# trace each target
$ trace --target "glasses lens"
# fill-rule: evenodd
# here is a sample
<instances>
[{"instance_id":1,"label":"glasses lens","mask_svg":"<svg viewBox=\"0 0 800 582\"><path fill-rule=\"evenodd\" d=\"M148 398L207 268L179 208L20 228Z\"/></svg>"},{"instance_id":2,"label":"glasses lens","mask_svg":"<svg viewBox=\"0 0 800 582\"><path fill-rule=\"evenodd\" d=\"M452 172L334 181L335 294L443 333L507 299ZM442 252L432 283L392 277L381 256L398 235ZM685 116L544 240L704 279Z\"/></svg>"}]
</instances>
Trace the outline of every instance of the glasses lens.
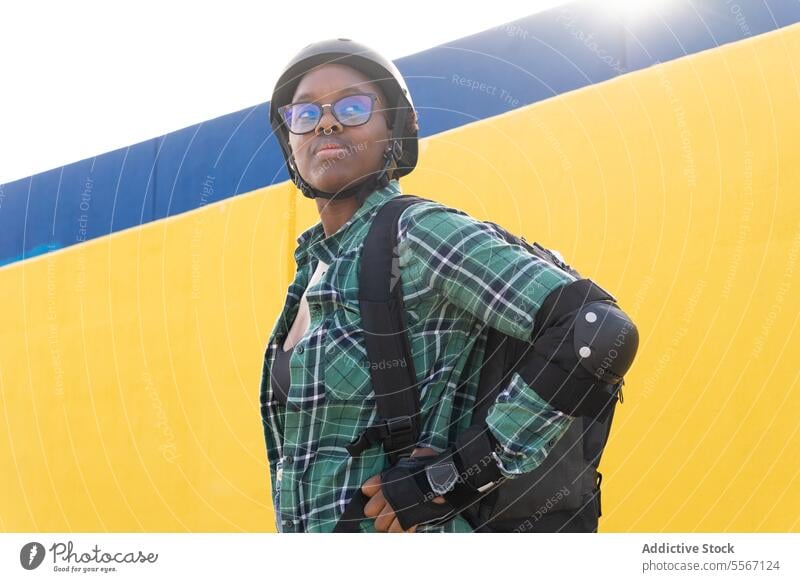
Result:
<instances>
[{"instance_id":1,"label":"glasses lens","mask_svg":"<svg viewBox=\"0 0 800 582\"><path fill-rule=\"evenodd\" d=\"M369 119L372 112L373 101L369 95L353 95L344 97L336 102L333 106L336 118L345 126L356 126L366 123Z\"/></svg>"},{"instance_id":2,"label":"glasses lens","mask_svg":"<svg viewBox=\"0 0 800 582\"><path fill-rule=\"evenodd\" d=\"M284 110L284 115L287 125L292 132L299 134L306 133L314 129L319 121L320 117L320 110L319 106L311 103L300 103L287 106Z\"/></svg>"}]
</instances>

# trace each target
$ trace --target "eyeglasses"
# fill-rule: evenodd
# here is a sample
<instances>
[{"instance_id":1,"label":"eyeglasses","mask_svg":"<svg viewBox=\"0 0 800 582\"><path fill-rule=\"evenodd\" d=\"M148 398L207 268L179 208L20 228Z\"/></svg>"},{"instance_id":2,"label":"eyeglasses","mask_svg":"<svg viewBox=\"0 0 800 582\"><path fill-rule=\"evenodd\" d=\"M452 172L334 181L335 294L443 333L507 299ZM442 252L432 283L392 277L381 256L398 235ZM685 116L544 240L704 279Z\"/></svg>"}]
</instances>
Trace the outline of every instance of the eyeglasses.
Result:
<instances>
[{"instance_id":1,"label":"eyeglasses","mask_svg":"<svg viewBox=\"0 0 800 582\"><path fill-rule=\"evenodd\" d=\"M349 127L359 126L368 122L374 109L374 102L380 98L376 95L368 93L344 96L330 104L319 105L315 103L292 103L277 108L290 132L298 135L308 133L315 129L321 120L324 107L330 107L335 118L343 125Z\"/></svg>"}]
</instances>

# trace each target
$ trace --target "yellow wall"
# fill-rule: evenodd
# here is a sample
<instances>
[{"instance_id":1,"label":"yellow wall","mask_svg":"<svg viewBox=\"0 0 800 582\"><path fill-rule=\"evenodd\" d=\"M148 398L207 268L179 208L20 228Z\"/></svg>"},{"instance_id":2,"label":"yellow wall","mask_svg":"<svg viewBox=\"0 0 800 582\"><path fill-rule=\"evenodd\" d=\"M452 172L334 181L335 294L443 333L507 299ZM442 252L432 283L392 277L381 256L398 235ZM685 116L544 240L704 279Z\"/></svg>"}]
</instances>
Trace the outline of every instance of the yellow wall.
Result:
<instances>
[{"instance_id":1,"label":"yellow wall","mask_svg":"<svg viewBox=\"0 0 800 582\"><path fill-rule=\"evenodd\" d=\"M798 332L800 227L800 111L799 25L635 73L433 137L424 143L421 166L402 183L405 191L441 200L559 250L581 271L609 288L639 324L642 341L604 460L602 531L800 531ZM2 413L0 531L270 531L273 523L257 398L263 350L292 273L294 236L316 220L315 206L285 183L0 269L0 384Z\"/></svg>"}]
</instances>

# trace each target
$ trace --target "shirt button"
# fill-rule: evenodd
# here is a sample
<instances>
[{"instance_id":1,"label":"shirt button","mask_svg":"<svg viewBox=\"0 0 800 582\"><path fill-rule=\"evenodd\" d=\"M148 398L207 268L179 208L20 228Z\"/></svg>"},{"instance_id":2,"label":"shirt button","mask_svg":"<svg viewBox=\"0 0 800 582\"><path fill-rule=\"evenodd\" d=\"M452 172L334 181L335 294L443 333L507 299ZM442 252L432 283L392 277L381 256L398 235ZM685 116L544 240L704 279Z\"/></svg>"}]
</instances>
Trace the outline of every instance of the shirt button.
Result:
<instances>
[{"instance_id":1,"label":"shirt button","mask_svg":"<svg viewBox=\"0 0 800 582\"><path fill-rule=\"evenodd\" d=\"M289 529L291 529L293 526L293 522L290 520L284 520L283 523L284 528Z\"/></svg>"},{"instance_id":2,"label":"shirt button","mask_svg":"<svg viewBox=\"0 0 800 582\"><path fill-rule=\"evenodd\" d=\"M296 350L295 350L298 354L302 354L304 350L304 348L301 344L301 346L297 346Z\"/></svg>"},{"instance_id":3,"label":"shirt button","mask_svg":"<svg viewBox=\"0 0 800 582\"><path fill-rule=\"evenodd\" d=\"M292 456L286 456L285 459L285 464L291 464L293 461L294 460Z\"/></svg>"}]
</instances>

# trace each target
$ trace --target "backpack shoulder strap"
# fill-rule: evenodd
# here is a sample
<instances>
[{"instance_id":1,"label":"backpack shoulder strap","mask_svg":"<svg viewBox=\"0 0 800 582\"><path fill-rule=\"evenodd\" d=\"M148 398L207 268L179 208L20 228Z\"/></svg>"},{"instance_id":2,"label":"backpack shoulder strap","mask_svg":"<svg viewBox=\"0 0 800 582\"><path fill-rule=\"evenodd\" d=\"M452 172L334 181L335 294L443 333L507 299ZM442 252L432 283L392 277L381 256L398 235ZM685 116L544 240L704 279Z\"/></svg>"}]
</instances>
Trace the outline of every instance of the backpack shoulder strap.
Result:
<instances>
[{"instance_id":1,"label":"backpack shoulder strap","mask_svg":"<svg viewBox=\"0 0 800 582\"><path fill-rule=\"evenodd\" d=\"M399 280L399 259L397 251L397 234L400 215L408 206L428 200L410 195L402 195L387 201L376 214L365 239L359 264L359 301L368 363L378 411L378 420L346 447L351 456L357 456L378 442L382 443L392 465L401 457L410 455L418 439L419 431L419 403L414 366L406 329L405 312ZM358 533L368 499L359 487L354 493L333 531Z\"/></svg>"},{"instance_id":2,"label":"backpack shoulder strap","mask_svg":"<svg viewBox=\"0 0 800 582\"><path fill-rule=\"evenodd\" d=\"M359 299L365 345L379 419L346 448L354 457L381 440L392 465L401 457L410 455L418 439L419 431L419 402L416 376L408 337L406 333L406 319L399 277L399 259L397 251L398 222L401 214L408 206L428 200L410 195L401 195L386 202L375 216L365 239L359 264Z\"/></svg>"}]
</instances>

